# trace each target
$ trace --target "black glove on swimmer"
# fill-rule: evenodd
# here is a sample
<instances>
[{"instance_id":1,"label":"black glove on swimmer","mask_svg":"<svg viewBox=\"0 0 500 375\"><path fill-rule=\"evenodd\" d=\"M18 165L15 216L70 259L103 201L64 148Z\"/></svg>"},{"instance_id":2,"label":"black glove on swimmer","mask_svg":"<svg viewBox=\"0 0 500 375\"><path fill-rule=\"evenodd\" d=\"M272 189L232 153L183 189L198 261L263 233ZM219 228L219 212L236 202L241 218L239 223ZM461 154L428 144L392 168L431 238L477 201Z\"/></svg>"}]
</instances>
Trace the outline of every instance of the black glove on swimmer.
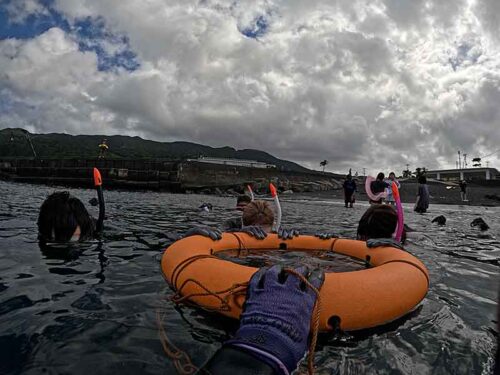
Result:
<instances>
[{"instance_id":1,"label":"black glove on swimmer","mask_svg":"<svg viewBox=\"0 0 500 375\"><path fill-rule=\"evenodd\" d=\"M299 230L295 229L286 229L282 227L280 227L277 232L279 238L284 240L291 239L294 237L299 236L300 234Z\"/></svg>"},{"instance_id":2,"label":"black glove on swimmer","mask_svg":"<svg viewBox=\"0 0 500 375\"><path fill-rule=\"evenodd\" d=\"M194 227L190 229L189 229L184 236L185 237L193 236L196 235L200 235L206 237L208 237L215 241L216 240L220 240L222 237L222 232L218 229L214 229L207 227Z\"/></svg>"},{"instance_id":3,"label":"black glove on swimmer","mask_svg":"<svg viewBox=\"0 0 500 375\"><path fill-rule=\"evenodd\" d=\"M316 232L315 235L315 237L317 237L323 240L327 240L332 238L336 238L338 237L335 233L329 232Z\"/></svg>"},{"instance_id":4,"label":"black glove on swimmer","mask_svg":"<svg viewBox=\"0 0 500 375\"><path fill-rule=\"evenodd\" d=\"M243 226L243 227L236 229L232 229L227 232L240 232L245 233L257 239L261 240L267 237L267 233L259 226Z\"/></svg>"},{"instance_id":5,"label":"black glove on swimmer","mask_svg":"<svg viewBox=\"0 0 500 375\"><path fill-rule=\"evenodd\" d=\"M370 248L382 247L386 247L390 246L391 247L395 247L399 249L404 250L402 244L391 238L379 238L375 239L368 239L366 242L367 247Z\"/></svg>"},{"instance_id":6,"label":"black glove on swimmer","mask_svg":"<svg viewBox=\"0 0 500 375\"><path fill-rule=\"evenodd\" d=\"M299 278L294 275L284 272L280 266L274 266L268 269L263 267L252 276L248 289L244 310L240 319L240 327L233 338L224 344L244 350L270 365L279 374L288 374L295 370L299 361L303 358L307 348L312 315L315 302L317 297L313 290L303 284ZM295 270L306 277L311 284L317 288L322 286L324 279L324 273L318 270L310 273L306 267L300 267Z\"/></svg>"}]
</instances>

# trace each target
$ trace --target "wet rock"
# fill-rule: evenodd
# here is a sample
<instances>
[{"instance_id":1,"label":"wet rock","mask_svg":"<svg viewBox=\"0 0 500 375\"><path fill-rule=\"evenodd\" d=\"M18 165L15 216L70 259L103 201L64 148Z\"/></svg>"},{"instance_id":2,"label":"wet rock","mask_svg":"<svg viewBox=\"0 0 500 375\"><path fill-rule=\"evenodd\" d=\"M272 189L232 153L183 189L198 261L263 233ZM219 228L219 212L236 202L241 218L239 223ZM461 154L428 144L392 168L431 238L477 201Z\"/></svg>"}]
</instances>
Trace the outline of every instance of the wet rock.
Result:
<instances>
[{"instance_id":1,"label":"wet rock","mask_svg":"<svg viewBox=\"0 0 500 375\"><path fill-rule=\"evenodd\" d=\"M446 223L446 217L442 215L435 217L432 221L432 223L437 223L439 225L445 225Z\"/></svg>"},{"instance_id":2,"label":"wet rock","mask_svg":"<svg viewBox=\"0 0 500 375\"><path fill-rule=\"evenodd\" d=\"M480 217L475 219L470 223L471 228L472 227L479 227L481 231L485 231L489 229L489 227L487 223Z\"/></svg>"},{"instance_id":3,"label":"wet rock","mask_svg":"<svg viewBox=\"0 0 500 375\"><path fill-rule=\"evenodd\" d=\"M500 201L500 196L496 195L497 194L493 194L491 195L485 195L485 198L488 199L493 200Z\"/></svg>"}]
</instances>

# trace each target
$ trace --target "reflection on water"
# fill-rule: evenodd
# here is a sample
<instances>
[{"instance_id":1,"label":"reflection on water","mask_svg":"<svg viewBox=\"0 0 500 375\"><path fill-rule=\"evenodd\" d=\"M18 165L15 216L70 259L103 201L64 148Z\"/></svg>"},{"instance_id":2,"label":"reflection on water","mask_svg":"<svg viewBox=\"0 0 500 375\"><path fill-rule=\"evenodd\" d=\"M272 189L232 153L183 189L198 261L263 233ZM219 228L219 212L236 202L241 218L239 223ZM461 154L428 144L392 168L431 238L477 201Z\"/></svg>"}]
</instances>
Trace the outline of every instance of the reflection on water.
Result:
<instances>
[{"instance_id":1,"label":"reflection on water","mask_svg":"<svg viewBox=\"0 0 500 375\"><path fill-rule=\"evenodd\" d=\"M107 229L102 243L91 243L81 246L39 248L36 237L37 211L45 197L55 189L47 187L0 182L0 305L0 373L51 374L69 373L74 374L155 374L174 373L173 363L165 357L158 335L155 313L159 308L166 318L163 323L170 340L188 353L196 365L201 365L237 327L236 322L186 306L175 306L169 299L173 293L166 285L159 270L159 261L164 248L193 224L215 225L238 214L234 209L236 199L193 195L177 195L149 192L107 192ZM428 215L418 215L406 210L407 223L418 231L410 235L408 250L423 261L430 271L431 283L428 295L419 308L397 321L385 326L360 332L322 335L316 355L317 373L322 374L357 374L361 373L402 374L487 374L491 368L497 330L495 316L500 264L500 209L463 206L432 206ZM345 209L340 201L296 200L289 198L283 202L284 224L310 233L326 228L345 237L355 238L357 222L368 205L362 203L351 209ZM361 263L327 253L307 260L335 272L359 269ZM250 254L242 261L257 265L280 261L293 264L304 259L303 253L282 254L273 252L266 255ZM484 233L469 226L470 221L480 215L492 228ZM91 190L73 189L72 193L86 202L95 195ZM432 218L442 214L448 218L446 225L441 227L431 223ZM211 212L197 212L202 202L211 202L215 209ZM86 205L96 217L98 209Z\"/></svg>"}]
</instances>

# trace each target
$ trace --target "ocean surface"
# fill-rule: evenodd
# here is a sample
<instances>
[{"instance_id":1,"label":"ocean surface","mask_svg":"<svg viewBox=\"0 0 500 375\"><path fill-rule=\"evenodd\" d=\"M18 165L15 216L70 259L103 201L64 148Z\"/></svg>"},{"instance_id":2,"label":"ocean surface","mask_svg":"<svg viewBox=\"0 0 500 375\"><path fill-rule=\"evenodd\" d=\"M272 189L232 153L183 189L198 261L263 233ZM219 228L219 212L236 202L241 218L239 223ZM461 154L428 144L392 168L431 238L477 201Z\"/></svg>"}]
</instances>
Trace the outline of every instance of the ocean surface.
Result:
<instances>
[{"instance_id":1,"label":"ocean surface","mask_svg":"<svg viewBox=\"0 0 500 375\"><path fill-rule=\"evenodd\" d=\"M0 374L176 374L174 364L164 351L159 335L158 312L164 332L172 345L187 353L195 366L201 366L238 327L235 322L186 306L177 306L169 300L173 294L160 273L160 258L165 248L177 237L194 225L216 226L228 218L237 216L234 198L149 192L106 191L107 211L106 230L103 241L67 248L41 250L37 242L36 223L39 207L48 194L62 188L0 182ZM395 322L375 329L352 333L321 336L315 357L318 374L490 374L493 369L497 330L496 313L500 264L500 208L433 205L426 215L412 213L410 205L406 205L406 223L418 232L412 232L406 249L422 260L430 271L431 283L428 295L417 309ZM283 225L309 232L325 229L354 239L358 220L369 205L361 201L352 209L345 209L339 200L299 199L288 197L282 201ZM333 271L352 270L361 265L347 259L319 259L320 264ZM86 203L96 194L92 190L68 189L86 204L93 215L97 216L97 208ZM476 217L482 217L492 228L483 233L468 224ZM437 215L445 215L449 221L442 228L430 222ZM267 259L247 259L253 263L280 261L278 254L270 254ZM198 205L209 201L214 207L212 212L198 212ZM290 264L303 262L303 256L291 255L285 260Z\"/></svg>"}]
</instances>

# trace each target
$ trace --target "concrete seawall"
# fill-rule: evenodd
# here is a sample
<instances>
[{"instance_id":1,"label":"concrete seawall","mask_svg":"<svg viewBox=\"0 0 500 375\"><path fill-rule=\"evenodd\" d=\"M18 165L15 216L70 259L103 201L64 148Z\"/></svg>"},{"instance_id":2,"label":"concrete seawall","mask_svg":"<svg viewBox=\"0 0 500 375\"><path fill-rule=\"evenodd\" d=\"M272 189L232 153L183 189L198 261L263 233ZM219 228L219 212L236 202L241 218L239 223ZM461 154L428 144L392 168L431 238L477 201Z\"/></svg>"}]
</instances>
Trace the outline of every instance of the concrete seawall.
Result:
<instances>
[{"instance_id":1,"label":"concrete seawall","mask_svg":"<svg viewBox=\"0 0 500 375\"><path fill-rule=\"evenodd\" d=\"M141 189L161 190L175 192L203 192L207 193L242 192L246 184L251 184L256 191L267 191L269 182L273 182L282 191L305 192L327 191L341 188L340 176L329 173L314 172L308 173L300 172L284 171L273 168L266 169L202 163L193 161L167 160L100 160L96 159L74 160L61 160L5 159L0 161L0 178L20 182L91 187L94 166L100 169L106 188Z\"/></svg>"}]
</instances>

